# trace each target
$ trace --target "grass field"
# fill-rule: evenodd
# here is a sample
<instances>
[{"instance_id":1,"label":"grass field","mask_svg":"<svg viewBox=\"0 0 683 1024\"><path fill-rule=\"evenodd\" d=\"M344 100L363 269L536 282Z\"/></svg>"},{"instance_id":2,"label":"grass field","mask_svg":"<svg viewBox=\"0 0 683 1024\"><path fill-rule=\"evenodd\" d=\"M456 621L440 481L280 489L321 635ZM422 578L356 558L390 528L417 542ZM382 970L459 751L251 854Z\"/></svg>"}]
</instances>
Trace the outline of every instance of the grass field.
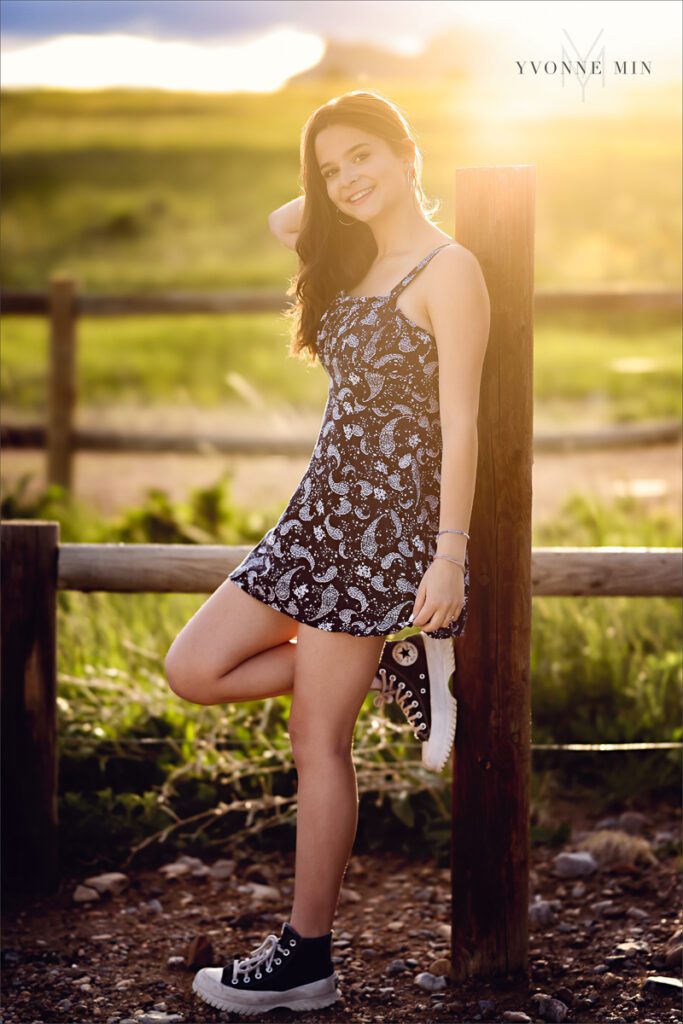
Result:
<instances>
[{"instance_id":1,"label":"grass field","mask_svg":"<svg viewBox=\"0 0 683 1024\"><path fill-rule=\"evenodd\" d=\"M354 86L346 81L293 85L276 94L215 96L122 90L72 94L66 91L5 92L1 97L3 198L1 218L4 286L42 287L54 269L69 269L86 289L139 291L240 286L282 286L295 268L293 255L273 240L267 229L267 213L299 193L298 139L305 120L320 103ZM424 157L424 183L427 194L443 202L437 221L450 234L454 229L454 172L460 166L535 164L537 176L535 270L539 284L564 286L613 281L676 285L680 280L681 211L679 97L675 88L657 93L651 108L641 108L629 118L613 116L504 121L492 107L484 121L466 117L458 85L422 86L372 83L404 109L414 126Z\"/></svg>"},{"instance_id":2,"label":"grass field","mask_svg":"<svg viewBox=\"0 0 683 1024\"><path fill-rule=\"evenodd\" d=\"M79 327L78 368L79 403L84 408L116 404L124 406L175 405L178 409L178 425L182 429L183 407L229 407L236 413L242 408L291 406L322 411L328 380L322 366L310 366L288 355L287 325L277 314L131 317L111 319L83 319ZM537 318L535 329L534 386L537 417L545 423L623 422L681 415L680 339L675 317L643 313L589 317L579 314ZM4 410L39 420L44 414L46 390L47 326L43 318L6 317L2 323L1 394Z\"/></svg>"}]
</instances>

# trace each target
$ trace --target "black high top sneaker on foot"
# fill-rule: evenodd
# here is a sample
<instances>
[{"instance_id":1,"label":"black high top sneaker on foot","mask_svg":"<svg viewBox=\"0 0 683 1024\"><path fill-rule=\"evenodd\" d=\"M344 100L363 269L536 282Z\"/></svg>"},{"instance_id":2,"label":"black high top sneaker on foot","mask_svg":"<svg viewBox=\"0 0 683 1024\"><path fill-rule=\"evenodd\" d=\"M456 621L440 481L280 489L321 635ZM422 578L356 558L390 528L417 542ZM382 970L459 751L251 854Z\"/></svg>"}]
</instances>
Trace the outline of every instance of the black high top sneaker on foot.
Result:
<instances>
[{"instance_id":1,"label":"black high top sneaker on foot","mask_svg":"<svg viewBox=\"0 0 683 1024\"><path fill-rule=\"evenodd\" d=\"M332 931L318 937L303 937L287 921L282 928L280 938L271 933L247 958L235 958L230 966L201 968L195 976L192 988L204 1001L221 1010L228 1010L243 1015L253 1015L281 1007L301 1011L326 1007L342 997L331 956Z\"/></svg>"},{"instance_id":2,"label":"black high top sneaker on foot","mask_svg":"<svg viewBox=\"0 0 683 1024\"><path fill-rule=\"evenodd\" d=\"M457 702L450 692L448 682L455 669L453 640L432 638L422 631L403 640L387 641L384 646L377 674L370 688L380 690L373 703L379 707L383 702L391 703L395 700L408 720L416 738L422 742L422 762L430 771L441 772L452 750L457 720Z\"/></svg>"}]
</instances>

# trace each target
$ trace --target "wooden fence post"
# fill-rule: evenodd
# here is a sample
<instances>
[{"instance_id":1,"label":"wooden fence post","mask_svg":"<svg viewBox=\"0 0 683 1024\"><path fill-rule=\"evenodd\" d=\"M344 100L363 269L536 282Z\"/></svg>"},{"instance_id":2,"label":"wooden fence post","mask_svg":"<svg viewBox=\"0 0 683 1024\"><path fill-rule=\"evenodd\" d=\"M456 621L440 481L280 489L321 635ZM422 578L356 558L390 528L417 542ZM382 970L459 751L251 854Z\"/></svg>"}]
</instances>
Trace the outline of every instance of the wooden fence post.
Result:
<instances>
[{"instance_id":1,"label":"wooden fence post","mask_svg":"<svg viewBox=\"0 0 683 1024\"><path fill-rule=\"evenodd\" d=\"M452 818L452 977L457 980L481 976L528 974L529 800L531 753L530 649L531 629L531 518L533 442L533 350L535 166L460 168L456 173L456 238L479 258L491 299L491 329L484 367L478 422L478 471L470 530L471 590L468 635L457 642L454 693L458 701L458 720L453 759Z\"/></svg>"},{"instance_id":2,"label":"wooden fence post","mask_svg":"<svg viewBox=\"0 0 683 1024\"><path fill-rule=\"evenodd\" d=\"M49 300L49 353L47 427L47 478L49 484L58 484L69 490L72 486L73 422L76 397L76 328L77 316L75 282L71 277L59 273L50 279Z\"/></svg>"},{"instance_id":3,"label":"wooden fence post","mask_svg":"<svg viewBox=\"0 0 683 1024\"><path fill-rule=\"evenodd\" d=\"M3 521L0 528L2 677L0 688L1 739L2 889L6 892L53 892L58 883L57 753L56 730L56 606L59 524L55 522L25 521Z\"/></svg>"}]
</instances>

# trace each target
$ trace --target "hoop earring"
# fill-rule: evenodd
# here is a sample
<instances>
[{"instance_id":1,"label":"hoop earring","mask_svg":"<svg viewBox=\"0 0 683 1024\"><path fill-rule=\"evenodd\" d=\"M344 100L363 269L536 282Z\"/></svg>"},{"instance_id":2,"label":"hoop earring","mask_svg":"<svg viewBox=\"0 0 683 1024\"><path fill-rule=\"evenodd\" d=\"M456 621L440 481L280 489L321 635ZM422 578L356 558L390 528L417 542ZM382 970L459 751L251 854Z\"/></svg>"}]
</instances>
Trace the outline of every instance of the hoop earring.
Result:
<instances>
[{"instance_id":1,"label":"hoop earring","mask_svg":"<svg viewBox=\"0 0 683 1024\"><path fill-rule=\"evenodd\" d=\"M335 206L336 215L339 223L345 226L349 226L356 223L356 220L352 218L350 221L345 221L340 218L339 213L340 215L340 209Z\"/></svg>"}]
</instances>

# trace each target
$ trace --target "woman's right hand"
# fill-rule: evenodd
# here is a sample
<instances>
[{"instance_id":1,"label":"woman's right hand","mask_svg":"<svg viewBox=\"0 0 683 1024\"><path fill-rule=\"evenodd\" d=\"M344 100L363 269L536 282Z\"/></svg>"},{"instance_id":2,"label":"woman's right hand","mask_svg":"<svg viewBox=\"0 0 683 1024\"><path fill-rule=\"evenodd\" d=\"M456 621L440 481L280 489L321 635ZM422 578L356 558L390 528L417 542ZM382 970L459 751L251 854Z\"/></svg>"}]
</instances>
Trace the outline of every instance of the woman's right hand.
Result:
<instances>
[{"instance_id":1,"label":"woman's right hand","mask_svg":"<svg viewBox=\"0 0 683 1024\"><path fill-rule=\"evenodd\" d=\"M268 224L272 234L287 247L294 251L301 226L305 197L303 195L289 201L268 215Z\"/></svg>"}]
</instances>

